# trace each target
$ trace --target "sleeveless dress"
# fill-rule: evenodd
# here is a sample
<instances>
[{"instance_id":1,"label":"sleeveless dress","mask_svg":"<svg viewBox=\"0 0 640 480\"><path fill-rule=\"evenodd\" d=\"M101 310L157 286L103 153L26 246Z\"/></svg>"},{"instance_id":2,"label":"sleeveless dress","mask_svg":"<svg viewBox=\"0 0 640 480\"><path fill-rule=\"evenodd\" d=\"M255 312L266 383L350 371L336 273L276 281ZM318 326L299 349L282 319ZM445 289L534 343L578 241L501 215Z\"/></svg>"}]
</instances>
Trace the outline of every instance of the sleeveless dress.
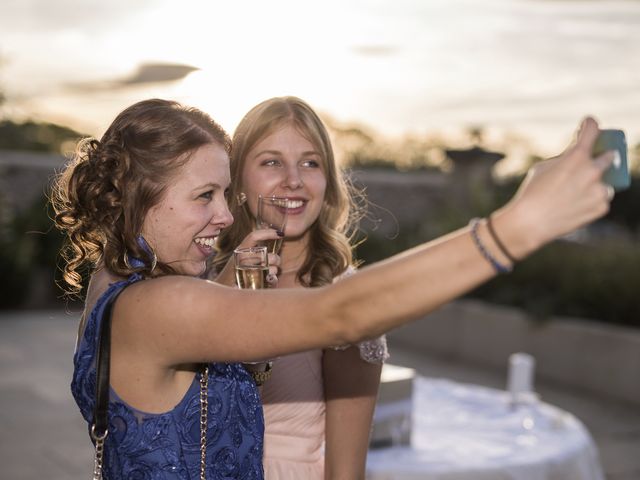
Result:
<instances>
[{"instance_id":1,"label":"sleeveless dress","mask_svg":"<svg viewBox=\"0 0 640 480\"><path fill-rule=\"evenodd\" d=\"M106 438L103 471L104 480L200 480L200 374L196 374L192 383L182 400L170 411L158 414L141 412L128 405L111 388L109 408L109 433ZM262 460L264 423L258 391L251 377L239 363L210 363L209 368L207 443L206 456L207 463L206 480L226 480L230 479L263 480ZM103 309L108 299L126 286L143 279L135 273L128 280L113 283L99 299L91 312L74 356L74 370L71 388L74 398L90 428L95 400L95 361L97 340Z\"/></svg>"},{"instance_id":2,"label":"sleeveless dress","mask_svg":"<svg viewBox=\"0 0 640 480\"><path fill-rule=\"evenodd\" d=\"M263 404L265 423L264 452L265 480L324 480L324 451L326 406L323 380L322 363L323 350L316 349L299 353L282 356L274 360L271 378L263 385L261 394ZM362 360L373 363L383 363L388 356L385 336L358 344ZM355 269L351 268L335 279L335 281L355 273Z\"/></svg>"}]
</instances>

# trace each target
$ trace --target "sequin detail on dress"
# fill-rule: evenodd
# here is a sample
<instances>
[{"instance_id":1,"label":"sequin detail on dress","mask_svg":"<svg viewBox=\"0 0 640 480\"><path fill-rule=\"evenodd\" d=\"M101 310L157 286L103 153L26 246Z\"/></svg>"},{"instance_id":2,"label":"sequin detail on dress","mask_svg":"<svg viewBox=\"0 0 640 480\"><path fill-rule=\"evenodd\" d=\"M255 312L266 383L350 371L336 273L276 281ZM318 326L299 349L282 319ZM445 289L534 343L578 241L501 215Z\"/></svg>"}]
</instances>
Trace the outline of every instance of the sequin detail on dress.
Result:
<instances>
[{"instance_id":1,"label":"sequin detail on dress","mask_svg":"<svg viewBox=\"0 0 640 480\"><path fill-rule=\"evenodd\" d=\"M389 358L389 354L385 335L383 335L374 339L361 342L357 344L362 359L370 363L375 363L380 364L385 362ZM343 273L334 279L335 282L354 274L358 271L353 266L349 266ZM352 345L344 345L342 346L329 347L335 350L345 350Z\"/></svg>"},{"instance_id":2,"label":"sequin detail on dress","mask_svg":"<svg viewBox=\"0 0 640 480\"><path fill-rule=\"evenodd\" d=\"M200 464L200 423L199 380L197 374L183 399L170 411L160 414L152 414L141 412L129 406L111 389L109 409L109 432L105 444L104 480L129 479L152 480L199 480ZM211 363L209 367L207 442L207 480L239 479L246 480L263 480L262 459L264 423L260 401L255 383L239 363ZM95 391L95 353L99 324L106 301L124 287L143 278L134 273L127 281L113 283L96 303L87 320L87 324L74 357L74 371L71 390L85 420L90 424L92 420Z\"/></svg>"}]
</instances>

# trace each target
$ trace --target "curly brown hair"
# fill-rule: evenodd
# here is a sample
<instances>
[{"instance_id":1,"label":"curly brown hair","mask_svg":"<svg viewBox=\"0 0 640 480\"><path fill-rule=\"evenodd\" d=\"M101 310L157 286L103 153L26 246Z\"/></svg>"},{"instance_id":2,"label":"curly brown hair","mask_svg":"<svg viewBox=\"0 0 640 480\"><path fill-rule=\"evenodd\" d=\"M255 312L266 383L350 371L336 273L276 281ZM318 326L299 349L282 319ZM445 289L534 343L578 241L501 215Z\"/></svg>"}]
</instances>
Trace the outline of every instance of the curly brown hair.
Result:
<instances>
[{"instance_id":1,"label":"curly brown hair","mask_svg":"<svg viewBox=\"0 0 640 480\"><path fill-rule=\"evenodd\" d=\"M194 151L207 144L219 144L230 154L231 142L227 133L204 112L168 100L152 99L139 102L127 108L118 115L100 140L86 139L80 142L74 156L57 177L52 190L51 200L55 213L55 225L68 236L61 253L64 260L63 277L68 286L67 293L76 295L81 291L83 278L82 271L87 265L91 271L101 264L114 274L127 277L135 271L150 277L174 272L169 265L159 263L153 268L155 254L142 246L138 240L144 220L150 208L159 203L172 176L187 162ZM128 256L143 260L145 267L132 267L127 260Z\"/></svg>"},{"instance_id":2,"label":"curly brown hair","mask_svg":"<svg viewBox=\"0 0 640 480\"><path fill-rule=\"evenodd\" d=\"M306 259L296 276L301 284L308 287L328 284L354 263L351 242L357 230L357 225L364 212L366 203L363 193L355 189L336 164L329 134L323 122L312 108L298 97L288 96L269 99L257 105L246 114L237 127L233 136L233 149L230 161L231 181L229 196L229 206L235 222L218 237L217 254L213 261L214 269L221 271L234 249L253 228L255 221L248 209L238 204L238 195L242 190L242 174L248 153L260 141L284 125L291 124L315 146L321 155L327 182L325 198L318 218L311 228L310 241Z\"/></svg>"}]
</instances>

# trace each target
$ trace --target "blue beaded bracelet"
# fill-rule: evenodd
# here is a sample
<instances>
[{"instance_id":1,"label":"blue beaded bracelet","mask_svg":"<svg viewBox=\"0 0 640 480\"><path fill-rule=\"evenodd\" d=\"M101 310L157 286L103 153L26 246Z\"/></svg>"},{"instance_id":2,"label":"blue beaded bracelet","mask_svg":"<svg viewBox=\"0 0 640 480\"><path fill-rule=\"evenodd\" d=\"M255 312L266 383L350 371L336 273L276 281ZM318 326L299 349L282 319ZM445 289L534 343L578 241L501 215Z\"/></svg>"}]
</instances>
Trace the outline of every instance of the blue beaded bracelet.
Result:
<instances>
[{"instance_id":1,"label":"blue beaded bracelet","mask_svg":"<svg viewBox=\"0 0 640 480\"><path fill-rule=\"evenodd\" d=\"M501 274L508 273L512 271L512 267L501 263L494 257L491 255L482 242L478 234L478 230L480 223L481 219L477 218L473 218L469 224L471 228L471 235L474 242L476 246L484 258L490 263L497 273Z\"/></svg>"}]
</instances>

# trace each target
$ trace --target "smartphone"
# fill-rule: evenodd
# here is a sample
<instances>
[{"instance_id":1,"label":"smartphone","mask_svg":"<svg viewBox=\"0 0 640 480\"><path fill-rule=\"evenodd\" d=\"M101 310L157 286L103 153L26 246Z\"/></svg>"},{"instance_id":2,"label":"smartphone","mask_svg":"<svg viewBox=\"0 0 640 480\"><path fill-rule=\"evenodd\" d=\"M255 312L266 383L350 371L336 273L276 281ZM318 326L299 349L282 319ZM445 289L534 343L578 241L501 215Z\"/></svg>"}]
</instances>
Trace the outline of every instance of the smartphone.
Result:
<instances>
[{"instance_id":1,"label":"smartphone","mask_svg":"<svg viewBox=\"0 0 640 480\"><path fill-rule=\"evenodd\" d=\"M627 144L624 131L615 129L606 129L601 131L594 145L593 152L593 156L597 156L607 151L611 150L615 151L615 156L612 164L603 175L603 181L613 187L615 191L621 191L630 187L631 180L627 158Z\"/></svg>"}]
</instances>

